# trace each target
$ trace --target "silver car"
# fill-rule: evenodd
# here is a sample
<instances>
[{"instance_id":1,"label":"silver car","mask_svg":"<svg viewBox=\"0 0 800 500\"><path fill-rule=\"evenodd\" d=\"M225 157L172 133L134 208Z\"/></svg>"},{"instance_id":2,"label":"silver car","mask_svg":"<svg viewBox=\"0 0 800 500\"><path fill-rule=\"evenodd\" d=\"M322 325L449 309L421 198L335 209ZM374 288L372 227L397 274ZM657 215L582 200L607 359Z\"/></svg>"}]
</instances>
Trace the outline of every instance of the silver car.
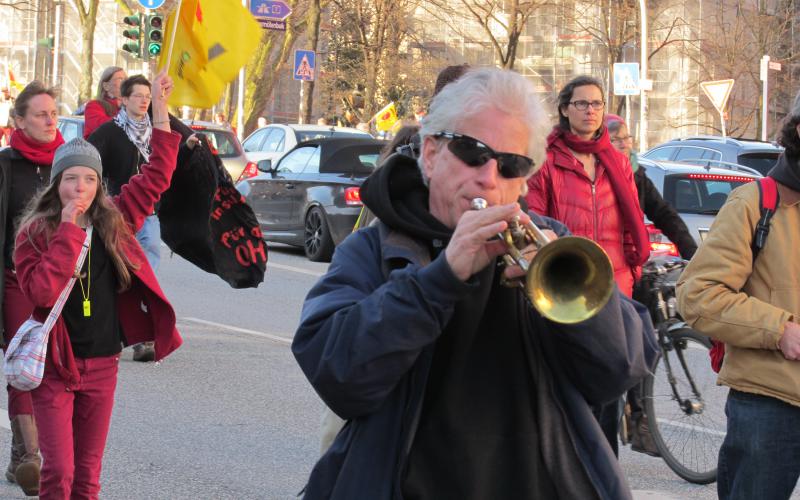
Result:
<instances>
[{"instance_id":1,"label":"silver car","mask_svg":"<svg viewBox=\"0 0 800 500\"><path fill-rule=\"evenodd\" d=\"M230 126L216 124L212 122L191 120L185 119L183 122L195 132L205 134L209 144L213 148L220 158L225 168L230 175L234 183L238 181L244 172L252 172L257 173L257 169L255 163L250 163L245 155L241 144Z\"/></svg>"},{"instance_id":2,"label":"silver car","mask_svg":"<svg viewBox=\"0 0 800 500\"><path fill-rule=\"evenodd\" d=\"M732 190L762 176L752 169L741 167L737 169L707 166L701 166L665 161L655 161L639 156L639 164L646 168L646 174L664 198L678 213L687 226L698 245L706 235L714 218ZM657 242L658 232L651 229L651 247L656 248L652 243ZM664 237L665 243L669 242Z\"/></svg>"}]
</instances>

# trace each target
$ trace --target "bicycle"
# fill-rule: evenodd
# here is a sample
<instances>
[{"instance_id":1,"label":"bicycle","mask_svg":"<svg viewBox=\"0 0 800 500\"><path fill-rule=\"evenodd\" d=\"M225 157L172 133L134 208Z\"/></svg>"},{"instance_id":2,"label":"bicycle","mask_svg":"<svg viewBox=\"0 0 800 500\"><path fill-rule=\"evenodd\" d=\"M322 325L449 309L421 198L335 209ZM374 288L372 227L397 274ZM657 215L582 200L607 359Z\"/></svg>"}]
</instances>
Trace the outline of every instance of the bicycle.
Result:
<instances>
[{"instance_id":1,"label":"bicycle","mask_svg":"<svg viewBox=\"0 0 800 500\"><path fill-rule=\"evenodd\" d=\"M651 375L645 378L643 392L644 408L654 442L666 464L680 477L694 484L709 484L716 481L718 453L725 436L727 420L723 411L728 388L716 385L716 374L711 369L709 357L710 339L688 326L679 316L676 309L675 286L680 273L688 262L677 259L651 261L644 265L641 286L657 332L661 355Z\"/></svg>"}]
</instances>

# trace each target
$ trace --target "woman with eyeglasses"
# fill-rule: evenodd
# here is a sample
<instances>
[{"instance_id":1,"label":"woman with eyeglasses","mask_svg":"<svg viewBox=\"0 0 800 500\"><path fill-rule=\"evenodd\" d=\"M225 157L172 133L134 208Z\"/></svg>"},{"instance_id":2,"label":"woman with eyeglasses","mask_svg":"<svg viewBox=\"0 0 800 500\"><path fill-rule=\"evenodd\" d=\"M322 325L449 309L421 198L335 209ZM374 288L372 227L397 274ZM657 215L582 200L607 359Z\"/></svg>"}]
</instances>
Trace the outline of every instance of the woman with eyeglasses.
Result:
<instances>
[{"instance_id":1,"label":"woman with eyeglasses","mask_svg":"<svg viewBox=\"0 0 800 500\"><path fill-rule=\"evenodd\" d=\"M547 158L541 169L528 180L529 191L526 197L530 210L563 222L573 234L594 240L607 252L613 266L616 282L621 292L630 297L641 267L649 258L649 240L638 201L632 172L628 158L616 149L610 141L608 131L603 122L605 102L602 84L595 77L579 76L568 82L558 95L559 122L547 138ZM619 418L618 401L596 406L593 410L614 453L618 455L617 431Z\"/></svg>"},{"instance_id":2,"label":"woman with eyeglasses","mask_svg":"<svg viewBox=\"0 0 800 500\"><path fill-rule=\"evenodd\" d=\"M122 68L115 66L110 66L105 69L102 74L99 82L95 99L87 102L84 113L84 138L88 138L90 134L100 126L114 118L117 114L120 108L121 104L120 100L121 96L120 90L121 84L127 77L125 72Z\"/></svg>"}]
</instances>

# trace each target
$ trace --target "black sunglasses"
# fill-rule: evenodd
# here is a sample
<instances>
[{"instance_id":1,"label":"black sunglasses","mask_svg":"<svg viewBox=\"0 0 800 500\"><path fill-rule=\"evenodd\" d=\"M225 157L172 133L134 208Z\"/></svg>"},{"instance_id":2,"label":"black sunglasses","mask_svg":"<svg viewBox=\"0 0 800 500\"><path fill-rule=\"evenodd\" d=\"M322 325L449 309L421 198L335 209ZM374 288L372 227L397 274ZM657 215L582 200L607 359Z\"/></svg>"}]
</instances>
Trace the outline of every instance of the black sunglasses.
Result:
<instances>
[{"instance_id":1,"label":"black sunglasses","mask_svg":"<svg viewBox=\"0 0 800 500\"><path fill-rule=\"evenodd\" d=\"M534 165L534 161L528 157L512 153L500 153L474 138L461 134L443 131L432 135L433 137L449 139L448 146L449 151L464 163L471 167L480 167L484 165L491 159L496 159L499 173L502 177L510 179L524 177L530 173Z\"/></svg>"}]
</instances>

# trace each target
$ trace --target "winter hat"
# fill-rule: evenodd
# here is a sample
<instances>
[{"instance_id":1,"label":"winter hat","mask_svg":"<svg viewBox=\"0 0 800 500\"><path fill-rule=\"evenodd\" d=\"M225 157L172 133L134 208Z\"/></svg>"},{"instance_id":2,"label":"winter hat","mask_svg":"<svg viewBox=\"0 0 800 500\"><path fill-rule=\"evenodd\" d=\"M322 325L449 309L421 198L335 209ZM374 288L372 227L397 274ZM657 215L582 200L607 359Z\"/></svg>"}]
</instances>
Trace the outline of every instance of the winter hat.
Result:
<instances>
[{"instance_id":1,"label":"winter hat","mask_svg":"<svg viewBox=\"0 0 800 500\"><path fill-rule=\"evenodd\" d=\"M50 181L52 182L56 176L68 168L75 166L82 166L90 168L96 171L99 177L102 177L102 163L100 155L96 148L92 144L81 138L77 137L62 145L56 150L51 168Z\"/></svg>"},{"instance_id":2,"label":"winter hat","mask_svg":"<svg viewBox=\"0 0 800 500\"><path fill-rule=\"evenodd\" d=\"M615 114L613 114L607 113L604 117L604 123L607 127L611 122L620 122L624 125L625 125L625 121L619 116Z\"/></svg>"}]
</instances>

